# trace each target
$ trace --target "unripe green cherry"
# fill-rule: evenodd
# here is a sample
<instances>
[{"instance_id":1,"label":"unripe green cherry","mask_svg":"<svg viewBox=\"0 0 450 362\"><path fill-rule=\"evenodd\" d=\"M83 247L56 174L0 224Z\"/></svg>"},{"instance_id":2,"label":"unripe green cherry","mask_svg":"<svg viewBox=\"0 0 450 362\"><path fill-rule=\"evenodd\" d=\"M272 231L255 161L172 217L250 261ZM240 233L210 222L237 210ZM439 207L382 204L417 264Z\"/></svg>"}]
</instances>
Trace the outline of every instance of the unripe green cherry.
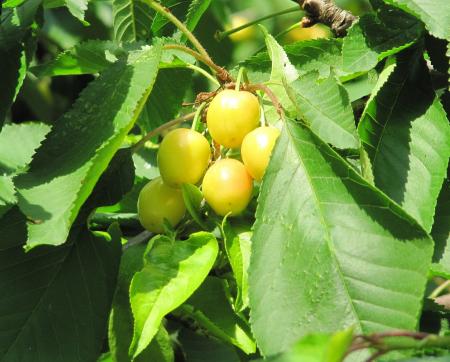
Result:
<instances>
[{"instance_id":1,"label":"unripe green cherry","mask_svg":"<svg viewBox=\"0 0 450 362\"><path fill-rule=\"evenodd\" d=\"M169 186L164 183L161 177L157 177L145 185L139 194L138 203L138 214L140 222L146 230L156 233L162 233L164 230L164 218L174 227L180 222L184 215L186 210L181 190Z\"/></svg>"},{"instance_id":2,"label":"unripe green cherry","mask_svg":"<svg viewBox=\"0 0 450 362\"><path fill-rule=\"evenodd\" d=\"M246 135L241 146L241 154L243 162L251 176L256 180L260 181L262 178L268 165L273 148L280 132L276 127L259 127Z\"/></svg>"},{"instance_id":3,"label":"unripe green cherry","mask_svg":"<svg viewBox=\"0 0 450 362\"><path fill-rule=\"evenodd\" d=\"M209 132L214 140L221 145L228 148L239 148L243 139L247 133L258 127L260 119L260 106L257 97L249 92L245 91L227 90L222 91L216 95L210 104L207 113L207 124Z\"/></svg>"},{"instance_id":4,"label":"unripe green cherry","mask_svg":"<svg viewBox=\"0 0 450 362\"><path fill-rule=\"evenodd\" d=\"M253 180L242 163L234 159L223 159L218 161L208 169L203 180L202 189L206 201L218 215L224 216L230 213L236 215L242 212L247 206L251 198L253 189Z\"/></svg>"},{"instance_id":5,"label":"unripe green cherry","mask_svg":"<svg viewBox=\"0 0 450 362\"><path fill-rule=\"evenodd\" d=\"M161 143L158 153L158 164L161 176L165 183L173 187L179 187L184 183L197 184L203 176L209 163L211 152L209 143L205 137L199 133L193 130L184 128L179 128L170 132L166 135Z\"/></svg>"}]
</instances>

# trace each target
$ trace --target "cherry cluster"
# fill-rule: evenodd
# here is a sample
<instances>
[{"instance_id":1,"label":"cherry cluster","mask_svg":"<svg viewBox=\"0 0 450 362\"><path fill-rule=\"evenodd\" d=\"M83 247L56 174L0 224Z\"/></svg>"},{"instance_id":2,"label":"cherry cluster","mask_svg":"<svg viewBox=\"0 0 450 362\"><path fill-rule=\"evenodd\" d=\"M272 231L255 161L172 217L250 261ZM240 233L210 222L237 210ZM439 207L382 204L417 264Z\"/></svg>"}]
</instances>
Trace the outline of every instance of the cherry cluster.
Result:
<instances>
[{"instance_id":1,"label":"cherry cluster","mask_svg":"<svg viewBox=\"0 0 450 362\"><path fill-rule=\"evenodd\" d=\"M231 215L239 215L248 205L252 197L254 180L260 181L265 173L275 141L279 135L279 130L271 126L261 126L261 107L257 96L247 91L226 89L219 92L210 103L206 115L207 129L215 145L219 145L226 149L240 149L241 160L221 156L214 160L211 145L205 136L193 129L178 128L169 132L161 142L157 159L161 176L149 182L141 191L138 202L138 213L141 224L149 231L159 233L164 232L164 219L174 227L180 222L186 211L181 189L182 183L200 184L203 195L208 205L220 216Z\"/></svg>"}]
</instances>

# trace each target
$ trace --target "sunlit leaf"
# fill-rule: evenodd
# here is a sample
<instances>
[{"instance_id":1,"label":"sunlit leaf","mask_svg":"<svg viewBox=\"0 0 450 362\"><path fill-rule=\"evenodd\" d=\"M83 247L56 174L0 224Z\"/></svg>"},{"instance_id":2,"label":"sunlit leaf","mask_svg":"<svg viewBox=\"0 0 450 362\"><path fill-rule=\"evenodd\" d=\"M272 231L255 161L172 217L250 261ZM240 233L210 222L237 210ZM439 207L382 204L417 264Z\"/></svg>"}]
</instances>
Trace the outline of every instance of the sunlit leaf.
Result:
<instances>
[{"instance_id":1,"label":"sunlit leaf","mask_svg":"<svg viewBox=\"0 0 450 362\"><path fill-rule=\"evenodd\" d=\"M134 321L134 335L130 350L130 356L137 357L147 347L154 337L164 316L178 307L189 298L205 279L213 265L218 253L218 244L213 235L205 232L191 234L190 239L173 241L164 236L159 236L154 240L154 244L145 255L144 268L133 277L130 289L130 298Z\"/></svg>"},{"instance_id":2,"label":"sunlit leaf","mask_svg":"<svg viewBox=\"0 0 450 362\"><path fill-rule=\"evenodd\" d=\"M354 324L357 333L369 333L391 329L414 329L417 324L432 254L433 242L424 230L396 204L368 183L342 158L305 126L288 121L278 142L263 182L256 215L249 275L251 318L252 329L263 355L269 355L282 352L301 337L314 332L333 332Z\"/></svg>"}]
</instances>

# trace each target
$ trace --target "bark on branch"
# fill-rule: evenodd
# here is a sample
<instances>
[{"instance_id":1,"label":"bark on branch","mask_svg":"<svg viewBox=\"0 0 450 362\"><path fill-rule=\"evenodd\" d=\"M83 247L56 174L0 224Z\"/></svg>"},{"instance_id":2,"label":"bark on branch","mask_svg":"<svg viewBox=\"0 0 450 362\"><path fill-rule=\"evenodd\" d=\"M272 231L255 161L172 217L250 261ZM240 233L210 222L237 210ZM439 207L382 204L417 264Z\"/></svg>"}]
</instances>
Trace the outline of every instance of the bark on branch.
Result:
<instances>
[{"instance_id":1,"label":"bark on branch","mask_svg":"<svg viewBox=\"0 0 450 362\"><path fill-rule=\"evenodd\" d=\"M331 0L297 0L297 1L301 8L307 12L307 16L302 19L302 27L309 27L319 22L328 25L337 36L344 36L347 30L357 18L349 12L340 8Z\"/></svg>"}]
</instances>

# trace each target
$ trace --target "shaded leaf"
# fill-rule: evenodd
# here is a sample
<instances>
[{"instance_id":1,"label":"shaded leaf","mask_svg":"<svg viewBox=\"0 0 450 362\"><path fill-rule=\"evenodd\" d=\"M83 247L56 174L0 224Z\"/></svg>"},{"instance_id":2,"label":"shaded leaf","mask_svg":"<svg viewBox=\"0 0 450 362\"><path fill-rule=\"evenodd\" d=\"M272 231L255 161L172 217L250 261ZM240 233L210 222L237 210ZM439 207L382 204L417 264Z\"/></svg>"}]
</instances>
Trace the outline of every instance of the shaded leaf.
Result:
<instances>
[{"instance_id":1,"label":"shaded leaf","mask_svg":"<svg viewBox=\"0 0 450 362\"><path fill-rule=\"evenodd\" d=\"M34 40L30 28L34 20L35 15L40 5L41 0L29 0L16 8L8 9L4 9L0 17L0 68L2 71L2 90L0 93L0 130L3 125L6 114L16 97L23 83L25 77L28 64L32 57L34 50Z\"/></svg>"},{"instance_id":2,"label":"shaded leaf","mask_svg":"<svg viewBox=\"0 0 450 362\"><path fill-rule=\"evenodd\" d=\"M96 184L91 196L88 200L87 205L94 205L98 206L113 205L122 200L124 196L131 190L134 184L135 175L134 170L134 166L131 152L129 148L125 148L117 151L116 153L109 163L107 168L101 176Z\"/></svg>"},{"instance_id":3,"label":"shaded leaf","mask_svg":"<svg viewBox=\"0 0 450 362\"><path fill-rule=\"evenodd\" d=\"M427 356L412 358L403 359L396 361L399 362L448 362L450 357L450 355L444 356L446 355L442 356L439 356L435 357L431 356Z\"/></svg>"},{"instance_id":4,"label":"shaded leaf","mask_svg":"<svg viewBox=\"0 0 450 362\"><path fill-rule=\"evenodd\" d=\"M235 307L239 312L248 307L248 268L250 263L251 247L251 239L252 233L249 229L249 225L236 225L235 223L231 223L229 219L225 218L222 224L222 232L224 240L224 245L237 286L238 290Z\"/></svg>"},{"instance_id":5,"label":"shaded leaf","mask_svg":"<svg viewBox=\"0 0 450 362\"><path fill-rule=\"evenodd\" d=\"M26 239L25 219L19 213L15 218L15 226L8 235L8 240L4 240L4 234L0 234L0 287L2 291L0 295L0 317L2 321L2 332L0 336L0 360L5 361L35 361L36 355L43 361L65 362L70 361L82 362L95 360L100 353L103 343L107 319L114 290L121 252L120 236L116 230L112 230L112 239L104 233L95 235L82 227L73 228L65 245L58 247L42 247L25 253L23 246ZM8 214L0 220L0 231L11 220Z\"/></svg>"},{"instance_id":6,"label":"shaded leaf","mask_svg":"<svg viewBox=\"0 0 450 362\"><path fill-rule=\"evenodd\" d=\"M434 263L431 270L434 275L439 275L450 280L450 201L450 184L448 179L444 183L438 199L433 227L432 226L431 234L435 242L435 250L433 259Z\"/></svg>"},{"instance_id":7,"label":"shaded leaf","mask_svg":"<svg viewBox=\"0 0 450 362\"><path fill-rule=\"evenodd\" d=\"M256 352L256 346L251 334L250 329L244 320L235 314L228 300L227 295L225 290L227 286L224 280L214 277L207 277L203 283L194 293L178 310L182 315L186 315L194 319L200 325L205 328L214 336L238 347L248 354Z\"/></svg>"},{"instance_id":8,"label":"shaded leaf","mask_svg":"<svg viewBox=\"0 0 450 362\"><path fill-rule=\"evenodd\" d=\"M185 23L187 28L191 31L195 29L201 18L211 4L211 0L192 0L189 6L188 12L187 14Z\"/></svg>"},{"instance_id":9,"label":"shaded leaf","mask_svg":"<svg viewBox=\"0 0 450 362\"><path fill-rule=\"evenodd\" d=\"M137 357L149 345L158 330L163 317L186 301L201 284L208 274L214 263L218 252L218 244L213 235L205 232L191 234L189 239L182 241L173 241L164 236L157 236L154 240L154 245L145 255L144 268L134 276L130 288L130 297L134 320L134 335L130 350L130 356Z\"/></svg>"},{"instance_id":10,"label":"shaded leaf","mask_svg":"<svg viewBox=\"0 0 450 362\"><path fill-rule=\"evenodd\" d=\"M150 180L159 176L159 169L157 165L157 148L153 148L141 147L140 149L133 153L133 159L137 176L143 178Z\"/></svg>"},{"instance_id":11,"label":"shaded leaf","mask_svg":"<svg viewBox=\"0 0 450 362\"><path fill-rule=\"evenodd\" d=\"M35 221L28 226L27 248L42 244L58 245L64 242L72 224L80 208L91 192L100 176L134 124L143 104L149 95L156 77L162 47L156 46L130 54L129 58L115 63L87 86L71 110L57 122L31 163L29 172L15 179L19 195L19 206L29 219ZM69 138L74 141L67 144Z\"/></svg>"},{"instance_id":12,"label":"shaded leaf","mask_svg":"<svg viewBox=\"0 0 450 362\"><path fill-rule=\"evenodd\" d=\"M353 112L348 95L343 86L339 84L333 76L323 80L318 80L318 75L315 71L300 77L295 81L287 86L288 94L296 108L298 116L308 123L313 131L325 141L339 148L358 148L359 144Z\"/></svg>"},{"instance_id":13,"label":"shaded leaf","mask_svg":"<svg viewBox=\"0 0 450 362\"><path fill-rule=\"evenodd\" d=\"M187 90L191 84L192 71L185 69L161 69L158 75L151 94L147 101L139 118L138 123L142 130L146 133L163 124L175 118L182 107L182 102Z\"/></svg>"},{"instance_id":14,"label":"shaded leaf","mask_svg":"<svg viewBox=\"0 0 450 362\"><path fill-rule=\"evenodd\" d=\"M220 342L220 341L197 334L187 329L183 328L178 336L187 362L241 362L239 356L232 346Z\"/></svg>"},{"instance_id":15,"label":"shaded leaf","mask_svg":"<svg viewBox=\"0 0 450 362\"><path fill-rule=\"evenodd\" d=\"M199 189L195 185L189 184L182 184L182 191L184 202L188 211L192 218L196 221L199 226L206 230L209 229L205 222L202 218L201 211L201 204L203 199L203 195Z\"/></svg>"},{"instance_id":16,"label":"shaded leaf","mask_svg":"<svg viewBox=\"0 0 450 362\"><path fill-rule=\"evenodd\" d=\"M388 56L397 53L413 44L421 37L423 26L416 18L389 6L383 5L376 12L363 15L350 29L347 36L344 39L342 50L343 64L344 69L349 72L365 72L375 67L378 62Z\"/></svg>"},{"instance_id":17,"label":"shaded leaf","mask_svg":"<svg viewBox=\"0 0 450 362\"><path fill-rule=\"evenodd\" d=\"M150 25L153 21L153 11L148 4L140 0L112 0L113 10L113 17L114 39L119 42L147 41L150 37L151 33Z\"/></svg>"},{"instance_id":18,"label":"shaded leaf","mask_svg":"<svg viewBox=\"0 0 450 362\"><path fill-rule=\"evenodd\" d=\"M444 40L436 38L428 34L427 34L425 38L425 45L434 69L444 74L449 73L450 63L450 53L447 55L447 50L448 42Z\"/></svg>"},{"instance_id":19,"label":"shaded leaf","mask_svg":"<svg viewBox=\"0 0 450 362\"><path fill-rule=\"evenodd\" d=\"M29 70L39 77L46 76L76 75L85 74L92 74L100 72L116 61L121 56L125 55L125 50L115 43L111 41L97 40L89 40L76 45L72 48L61 53L53 60L47 63L33 67Z\"/></svg>"},{"instance_id":20,"label":"shaded leaf","mask_svg":"<svg viewBox=\"0 0 450 362\"><path fill-rule=\"evenodd\" d=\"M385 2L393 5L419 18L424 22L427 29L430 33L436 37L449 40L450 38L450 3L446 0L435 0L431 1L427 0L384 0Z\"/></svg>"},{"instance_id":21,"label":"shaded leaf","mask_svg":"<svg viewBox=\"0 0 450 362\"><path fill-rule=\"evenodd\" d=\"M399 57L397 66L373 98L368 102L358 129L364 148L370 159L375 185L403 207L411 215L416 218L427 231L431 229L436 201L447 171L448 160L450 156L450 127L444 110L438 99L434 94L425 63L420 57L414 54L405 54ZM380 77L381 81L385 81L384 77Z\"/></svg>"},{"instance_id":22,"label":"shaded leaf","mask_svg":"<svg viewBox=\"0 0 450 362\"><path fill-rule=\"evenodd\" d=\"M288 121L276 146L262 185L254 228L249 276L251 319L252 329L262 353L266 356L284 351L299 338L310 333L331 332L354 325L357 333L369 333L391 329L414 329L417 324L432 254L433 242L422 228L398 206L359 176L342 158L305 126Z\"/></svg>"}]
</instances>

